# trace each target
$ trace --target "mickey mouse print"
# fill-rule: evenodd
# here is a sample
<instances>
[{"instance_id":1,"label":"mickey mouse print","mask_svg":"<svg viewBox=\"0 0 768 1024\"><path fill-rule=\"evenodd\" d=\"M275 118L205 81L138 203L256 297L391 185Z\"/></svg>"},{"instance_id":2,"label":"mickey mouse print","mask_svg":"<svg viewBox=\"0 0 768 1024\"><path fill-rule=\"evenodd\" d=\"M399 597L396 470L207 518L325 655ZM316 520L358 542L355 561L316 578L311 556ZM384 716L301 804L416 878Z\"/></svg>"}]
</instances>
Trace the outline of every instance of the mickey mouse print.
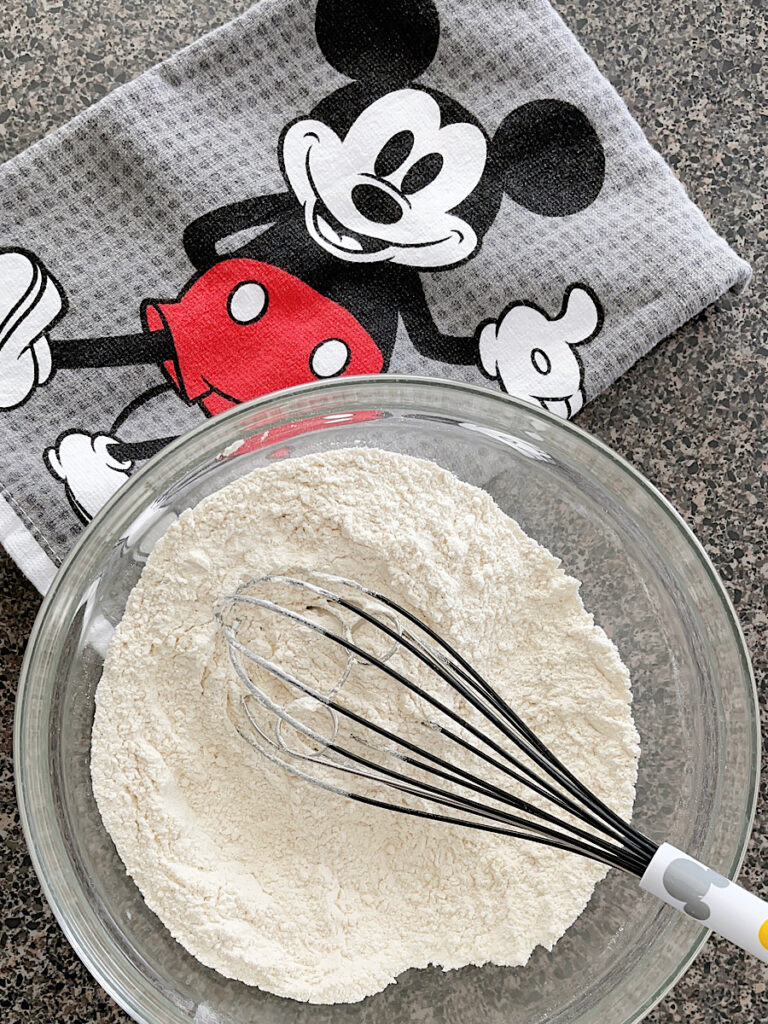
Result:
<instances>
[{"instance_id":1,"label":"mickey mouse print","mask_svg":"<svg viewBox=\"0 0 768 1024\"><path fill-rule=\"evenodd\" d=\"M126 426L142 405L156 401L161 392L211 415L281 388L333 377L388 371L400 323L417 353L446 366L474 366L504 391L570 418L585 402L580 348L601 332L604 310L587 280L563 281L561 307L546 310L511 290L505 309L490 309L471 334L446 334L438 327L424 289L424 273L445 275L478 255L505 199L544 220L576 217L593 203L603 187L606 160L598 133L584 113L565 98L542 95L507 112L493 134L458 100L428 85L440 38L439 12L434 0L317 0L314 35L321 55L345 83L316 101L310 112L286 125L276 143L285 187L214 209L186 226L182 243L194 273L173 299L145 299L140 310L142 330L120 335L67 337L66 268L49 267L26 247L9 247L0 253L0 409L16 409L60 369L155 364L165 380L133 399L113 423L73 424L46 448L43 458L81 520L87 521L139 463L160 449L171 437L124 438ZM260 232L239 245L238 236L255 228Z\"/></svg>"}]
</instances>

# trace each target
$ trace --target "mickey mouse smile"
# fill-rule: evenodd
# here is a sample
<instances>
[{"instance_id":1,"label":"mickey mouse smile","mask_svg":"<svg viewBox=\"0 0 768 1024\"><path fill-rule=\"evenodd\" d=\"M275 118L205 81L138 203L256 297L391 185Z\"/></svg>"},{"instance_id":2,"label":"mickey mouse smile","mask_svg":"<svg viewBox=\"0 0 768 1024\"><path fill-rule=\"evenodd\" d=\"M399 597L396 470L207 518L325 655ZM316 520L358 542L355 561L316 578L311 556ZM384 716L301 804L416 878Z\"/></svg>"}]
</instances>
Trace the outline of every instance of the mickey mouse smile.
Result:
<instances>
[{"instance_id":1,"label":"mickey mouse smile","mask_svg":"<svg viewBox=\"0 0 768 1024\"><path fill-rule=\"evenodd\" d=\"M371 237L352 231L334 216L323 201L318 196L314 204L313 217L313 224L316 231L325 241L338 248L347 252L372 253L378 252L388 247L391 243L385 240Z\"/></svg>"},{"instance_id":2,"label":"mickey mouse smile","mask_svg":"<svg viewBox=\"0 0 768 1024\"><path fill-rule=\"evenodd\" d=\"M316 232L329 244L348 253L380 253L389 248L423 248L442 244L450 240L450 236L439 239L413 243L401 243L372 237L354 232L333 215L320 197L315 200L312 218ZM452 233L460 245L463 241L463 233L455 228Z\"/></svg>"}]
</instances>

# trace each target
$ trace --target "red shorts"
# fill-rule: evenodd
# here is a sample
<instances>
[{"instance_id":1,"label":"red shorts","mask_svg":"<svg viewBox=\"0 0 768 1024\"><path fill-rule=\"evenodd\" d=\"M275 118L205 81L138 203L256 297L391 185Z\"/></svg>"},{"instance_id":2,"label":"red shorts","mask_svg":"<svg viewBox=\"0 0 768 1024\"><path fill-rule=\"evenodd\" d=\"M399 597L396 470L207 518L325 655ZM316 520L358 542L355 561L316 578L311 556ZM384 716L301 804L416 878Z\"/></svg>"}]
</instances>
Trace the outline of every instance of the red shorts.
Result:
<instances>
[{"instance_id":1,"label":"red shorts","mask_svg":"<svg viewBox=\"0 0 768 1024\"><path fill-rule=\"evenodd\" d=\"M174 345L174 358L163 363L163 371L186 400L199 403L211 416L247 400L287 387L326 378L381 372L384 358L374 341L349 312L288 273L269 265L249 259L231 259L220 262L191 281L175 302L145 302L141 311L147 330L167 329Z\"/></svg>"}]
</instances>

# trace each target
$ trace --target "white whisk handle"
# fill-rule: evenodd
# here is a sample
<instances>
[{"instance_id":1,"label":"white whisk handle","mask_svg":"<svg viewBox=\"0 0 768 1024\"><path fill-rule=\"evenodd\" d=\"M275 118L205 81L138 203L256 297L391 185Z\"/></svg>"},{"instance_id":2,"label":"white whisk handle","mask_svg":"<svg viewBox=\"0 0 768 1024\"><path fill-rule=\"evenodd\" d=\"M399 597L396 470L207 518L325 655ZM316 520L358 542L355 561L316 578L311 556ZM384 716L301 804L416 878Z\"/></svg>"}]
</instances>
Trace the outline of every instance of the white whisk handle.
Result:
<instances>
[{"instance_id":1,"label":"white whisk handle","mask_svg":"<svg viewBox=\"0 0 768 1024\"><path fill-rule=\"evenodd\" d=\"M641 887L676 909L727 939L768 964L768 902L762 900L673 846L665 843L656 852L640 882Z\"/></svg>"}]
</instances>

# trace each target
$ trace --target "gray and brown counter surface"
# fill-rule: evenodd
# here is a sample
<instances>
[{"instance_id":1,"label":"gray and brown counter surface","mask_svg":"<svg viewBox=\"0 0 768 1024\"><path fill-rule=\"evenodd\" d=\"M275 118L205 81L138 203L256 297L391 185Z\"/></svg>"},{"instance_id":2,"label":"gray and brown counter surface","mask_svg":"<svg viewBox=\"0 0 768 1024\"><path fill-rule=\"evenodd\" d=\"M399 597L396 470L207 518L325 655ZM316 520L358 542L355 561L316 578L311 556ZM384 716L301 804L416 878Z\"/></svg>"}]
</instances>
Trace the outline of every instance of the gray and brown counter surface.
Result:
<instances>
[{"instance_id":1,"label":"gray and brown counter surface","mask_svg":"<svg viewBox=\"0 0 768 1024\"><path fill-rule=\"evenodd\" d=\"M623 0L555 0L558 9L718 231L752 264L755 276L748 292L730 307L711 308L657 348L579 415L577 423L617 450L661 489L701 540L722 577L739 614L753 662L763 708L763 731L768 736L768 290L768 206L765 169L768 164L768 7L756 0ZM247 0L123 0L38 0L7 0L0 11L0 160L7 159L123 82L250 6ZM127 1024L128 1018L92 979L68 945L43 898L22 838L13 790L12 721L16 686L24 647L41 598L5 555L0 553L0 700L2 759L0 791L0 1019L5 1024ZM682 981L646 1019L652 1024L751 1024L768 1018L768 969L722 941L712 938ZM742 878L757 889L768 873L768 787L765 780Z\"/></svg>"}]
</instances>

